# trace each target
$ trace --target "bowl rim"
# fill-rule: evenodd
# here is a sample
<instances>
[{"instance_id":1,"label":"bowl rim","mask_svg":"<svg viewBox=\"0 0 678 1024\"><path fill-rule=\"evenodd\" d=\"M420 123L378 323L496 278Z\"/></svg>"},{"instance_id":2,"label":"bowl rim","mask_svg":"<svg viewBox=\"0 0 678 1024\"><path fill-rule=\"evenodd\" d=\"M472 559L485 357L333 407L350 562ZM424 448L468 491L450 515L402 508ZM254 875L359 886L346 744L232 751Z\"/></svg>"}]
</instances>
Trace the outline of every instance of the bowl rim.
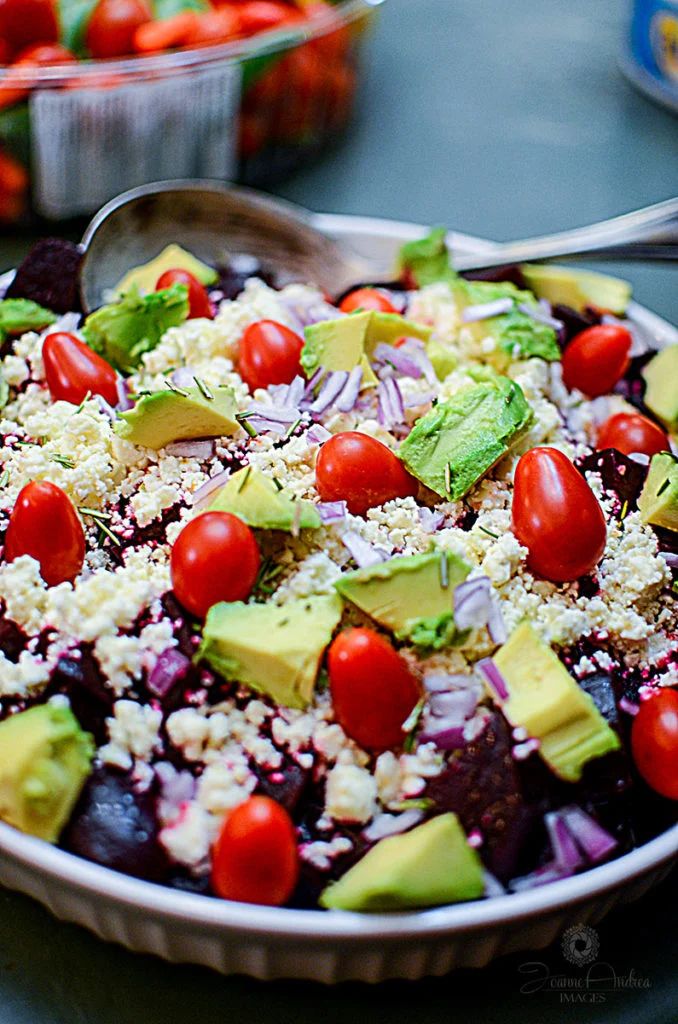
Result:
<instances>
[{"instance_id":1,"label":"bowl rim","mask_svg":"<svg viewBox=\"0 0 678 1024\"><path fill-rule=\"evenodd\" d=\"M187 72L206 69L225 63L237 63L287 50L322 37L376 11L387 0L341 0L320 13L314 19L291 28L271 29L247 38L215 45L152 55L105 59L78 60L77 64L55 65L20 70L17 78L15 66L0 64L0 93L3 87L3 78L11 69L12 75L11 88L23 87L28 89L57 88L63 84L78 81L81 88L86 88L88 78L96 80L105 75L118 76L128 80L119 84L131 84L136 80L160 77L165 73Z\"/></svg>"},{"instance_id":2,"label":"bowl rim","mask_svg":"<svg viewBox=\"0 0 678 1024\"><path fill-rule=\"evenodd\" d=\"M0 862L12 862L25 870L39 872L61 886L136 911L180 922L191 928L267 938L272 943L294 941L323 946L344 942L358 944L379 939L393 943L406 943L414 939L430 939L520 923L606 894L678 858L678 824L626 854L582 873L526 891L486 899L409 912L362 914L353 912L292 909L245 904L187 892L139 879L84 859L0 822ZM409 222L341 214L312 214L311 223L336 239L360 245L370 239L395 249L405 241L421 236L428 230L425 226ZM660 345L678 341L678 330L663 318L634 302L629 306L630 315L655 335ZM494 242L455 232L448 233L448 243L462 250L491 252Z\"/></svg>"}]
</instances>

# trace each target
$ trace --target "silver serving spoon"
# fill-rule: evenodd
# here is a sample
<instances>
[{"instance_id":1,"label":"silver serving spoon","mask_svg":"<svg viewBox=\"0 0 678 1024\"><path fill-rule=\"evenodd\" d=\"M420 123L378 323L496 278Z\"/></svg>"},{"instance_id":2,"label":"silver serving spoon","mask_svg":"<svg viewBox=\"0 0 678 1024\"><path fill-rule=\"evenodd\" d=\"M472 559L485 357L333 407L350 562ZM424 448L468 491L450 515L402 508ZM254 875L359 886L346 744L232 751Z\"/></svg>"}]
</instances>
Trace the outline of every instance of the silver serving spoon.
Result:
<instances>
[{"instance_id":1,"label":"silver serving spoon","mask_svg":"<svg viewBox=\"0 0 678 1024\"><path fill-rule=\"evenodd\" d=\"M313 226L313 215L304 209L262 193L210 180L182 180L149 184L126 192L106 204L93 219L82 237L85 254L81 275L81 295L86 312L98 307L130 268L150 261L169 243L177 243L212 265L225 264L233 254L251 254L276 273L282 283L294 280L313 281L336 296L354 284L387 280L395 268L364 259L327 237ZM458 270L479 270L510 263L581 258L677 261L678 257L678 197L598 224L549 236L499 244L476 256L466 255L454 261Z\"/></svg>"}]
</instances>

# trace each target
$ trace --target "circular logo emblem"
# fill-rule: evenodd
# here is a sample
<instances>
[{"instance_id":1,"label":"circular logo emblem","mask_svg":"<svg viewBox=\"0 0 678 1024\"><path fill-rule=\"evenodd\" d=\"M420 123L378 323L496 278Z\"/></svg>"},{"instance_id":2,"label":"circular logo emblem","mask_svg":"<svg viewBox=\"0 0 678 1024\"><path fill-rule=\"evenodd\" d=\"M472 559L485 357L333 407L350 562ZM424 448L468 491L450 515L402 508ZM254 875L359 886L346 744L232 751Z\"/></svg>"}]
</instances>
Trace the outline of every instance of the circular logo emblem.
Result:
<instances>
[{"instance_id":1,"label":"circular logo emblem","mask_svg":"<svg viewBox=\"0 0 678 1024\"><path fill-rule=\"evenodd\" d=\"M584 924L578 924L567 929L561 938L561 949L566 960L578 967L592 963L597 957L600 946L598 934L593 928Z\"/></svg>"}]
</instances>

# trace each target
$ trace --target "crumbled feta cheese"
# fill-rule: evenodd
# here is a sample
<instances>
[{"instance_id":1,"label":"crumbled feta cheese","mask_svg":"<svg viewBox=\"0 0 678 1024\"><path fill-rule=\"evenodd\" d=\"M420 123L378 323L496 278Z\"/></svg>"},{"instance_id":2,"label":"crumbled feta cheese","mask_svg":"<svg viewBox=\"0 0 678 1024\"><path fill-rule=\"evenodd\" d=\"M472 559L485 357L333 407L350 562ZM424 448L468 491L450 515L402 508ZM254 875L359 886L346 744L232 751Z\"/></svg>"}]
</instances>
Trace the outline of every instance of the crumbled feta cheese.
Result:
<instances>
[{"instance_id":1,"label":"crumbled feta cheese","mask_svg":"<svg viewBox=\"0 0 678 1024\"><path fill-rule=\"evenodd\" d=\"M377 784L372 774L366 769L353 764L338 764L329 773L326 780L325 813L337 822L366 823L373 817L377 809Z\"/></svg>"},{"instance_id":2,"label":"crumbled feta cheese","mask_svg":"<svg viewBox=\"0 0 678 1024\"><path fill-rule=\"evenodd\" d=\"M135 759L148 761L159 746L159 731L162 720L162 712L147 705L143 705L124 699L116 702L113 708L113 716L106 719L109 738L109 742L99 750L99 756L103 763L113 765L125 769L131 768Z\"/></svg>"}]
</instances>

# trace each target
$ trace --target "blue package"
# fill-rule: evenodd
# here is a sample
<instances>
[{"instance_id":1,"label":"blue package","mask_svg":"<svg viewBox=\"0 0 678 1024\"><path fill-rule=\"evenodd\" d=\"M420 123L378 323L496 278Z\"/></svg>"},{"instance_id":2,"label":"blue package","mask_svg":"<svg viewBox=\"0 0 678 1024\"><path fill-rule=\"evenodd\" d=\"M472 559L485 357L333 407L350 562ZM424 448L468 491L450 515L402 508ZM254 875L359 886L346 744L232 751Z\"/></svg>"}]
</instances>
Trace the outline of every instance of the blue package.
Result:
<instances>
[{"instance_id":1,"label":"blue package","mask_svg":"<svg viewBox=\"0 0 678 1024\"><path fill-rule=\"evenodd\" d=\"M678 110L678 0L635 0L631 29L630 54L624 62L624 69L634 83L654 97Z\"/></svg>"}]
</instances>

